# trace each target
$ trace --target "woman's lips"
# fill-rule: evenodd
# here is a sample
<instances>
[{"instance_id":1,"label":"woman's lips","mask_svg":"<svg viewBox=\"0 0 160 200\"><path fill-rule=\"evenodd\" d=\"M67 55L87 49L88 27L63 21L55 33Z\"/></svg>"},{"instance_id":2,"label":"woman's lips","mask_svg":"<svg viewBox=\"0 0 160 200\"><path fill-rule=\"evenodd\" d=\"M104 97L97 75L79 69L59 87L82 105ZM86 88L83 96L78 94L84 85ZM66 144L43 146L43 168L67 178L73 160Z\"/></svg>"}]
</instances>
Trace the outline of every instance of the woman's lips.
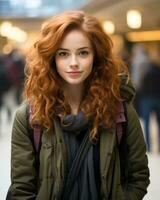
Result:
<instances>
[{"instance_id":1,"label":"woman's lips","mask_svg":"<svg viewBox=\"0 0 160 200\"><path fill-rule=\"evenodd\" d=\"M67 74L71 77L75 77L75 78L79 76L81 76L79 75L83 72L79 71L70 71L72 72L67 72Z\"/></svg>"}]
</instances>

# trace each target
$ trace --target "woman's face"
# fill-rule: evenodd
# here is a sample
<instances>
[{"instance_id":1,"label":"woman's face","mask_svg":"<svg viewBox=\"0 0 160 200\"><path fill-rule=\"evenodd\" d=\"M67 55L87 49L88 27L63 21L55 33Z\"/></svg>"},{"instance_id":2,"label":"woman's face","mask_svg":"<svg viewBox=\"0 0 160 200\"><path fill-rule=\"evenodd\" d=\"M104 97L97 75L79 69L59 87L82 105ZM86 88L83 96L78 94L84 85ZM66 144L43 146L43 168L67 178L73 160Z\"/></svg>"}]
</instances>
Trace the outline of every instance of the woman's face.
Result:
<instances>
[{"instance_id":1,"label":"woman's face","mask_svg":"<svg viewBox=\"0 0 160 200\"><path fill-rule=\"evenodd\" d=\"M55 59L57 72L65 82L66 84L73 85L83 85L84 82L90 74L92 70L93 64L94 54L93 49L89 40L83 33L82 31L78 30L73 30L69 32L68 32L63 39L56 53Z\"/></svg>"}]
</instances>

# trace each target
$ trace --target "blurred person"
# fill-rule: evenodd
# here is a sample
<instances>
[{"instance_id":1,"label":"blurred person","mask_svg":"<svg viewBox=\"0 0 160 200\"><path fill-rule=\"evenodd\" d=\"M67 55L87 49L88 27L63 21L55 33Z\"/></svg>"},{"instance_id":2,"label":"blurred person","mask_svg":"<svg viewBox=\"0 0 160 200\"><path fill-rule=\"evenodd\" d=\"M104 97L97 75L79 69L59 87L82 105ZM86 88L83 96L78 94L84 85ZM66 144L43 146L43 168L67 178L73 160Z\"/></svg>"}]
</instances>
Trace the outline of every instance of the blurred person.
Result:
<instances>
[{"instance_id":1,"label":"blurred person","mask_svg":"<svg viewBox=\"0 0 160 200\"><path fill-rule=\"evenodd\" d=\"M144 123L144 129L145 137L147 145L147 150L150 151L151 151L151 140L150 136L151 136L149 125L150 125L150 118L152 113L154 113L156 116L158 127L158 149L160 153L160 89L159 85L160 81L160 60L154 60L150 63L150 67L148 71L143 78L141 86L141 91L142 97L140 101L140 110Z\"/></svg>"},{"instance_id":2,"label":"blurred person","mask_svg":"<svg viewBox=\"0 0 160 200\"><path fill-rule=\"evenodd\" d=\"M132 49L131 60L131 75L133 83L134 86L136 90L136 94L135 99L134 101L136 110L140 116L141 118L140 108L139 101L140 103L141 97L141 86L143 77L144 77L148 70L150 65L150 60L149 55L144 45L142 44L135 44Z\"/></svg>"},{"instance_id":3,"label":"blurred person","mask_svg":"<svg viewBox=\"0 0 160 200\"><path fill-rule=\"evenodd\" d=\"M10 90L11 86L11 85L8 75L7 71L5 67L5 57L2 53L0 56L0 112L1 110L4 105L4 95ZM6 109L7 107L8 118L10 118L10 110L7 106Z\"/></svg>"},{"instance_id":4,"label":"blurred person","mask_svg":"<svg viewBox=\"0 0 160 200\"><path fill-rule=\"evenodd\" d=\"M7 71L5 67L5 57L2 53L0 56L0 92L1 96L5 93L10 89L11 85L8 75Z\"/></svg>"},{"instance_id":5,"label":"blurred person","mask_svg":"<svg viewBox=\"0 0 160 200\"><path fill-rule=\"evenodd\" d=\"M10 83L12 86L12 88L15 92L15 100L18 106L20 104L22 99L21 99L23 87L24 79L24 69L25 63L24 56L17 50L19 49L13 49L6 57L5 65L6 71L7 71L10 82Z\"/></svg>"},{"instance_id":6,"label":"blurred person","mask_svg":"<svg viewBox=\"0 0 160 200\"><path fill-rule=\"evenodd\" d=\"M37 199L41 200L64 199L71 200L80 199L86 200L90 199L95 200L104 199L114 200L129 199L131 200L142 199L147 192L147 187L149 183L149 173L145 142L138 117L132 105L132 100L135 92L130 82L125 66L118 60L114 56L112 52L112 43L109 37L105 32L96 18L80 11L68 11L57 15L48 20L41 29L40 36L34 44L27 57L26 74L26 80L24 88L25 101L19 108L16 113L13 125L12 134L11 167L11 187L10 191L13 199L19 200L26 199L30 200ZM118 114L118 104L123 101L127 122L122 138L124 143L119 146L116 131L115 120ZM41 140L37 168L36 161L35 150L30 138L30 132L35 126L41 128ZM76 162L87 145L88 149L81 164L79 171L67 197L66 193L68 184L67 183L73 179L72 174L73 169L76 171L79 166ZM32 110L32 118L29 126L28 111L30 107ZM125 146L127 150L125 153L120 155L120 148ZM125 161L122 168L122 160ZM122 181L122 171L124 172Z\"/></svg>"},{"instance_id":7,"label":"blurred person","mask_svg":"<svg viewBox=\"0 0 160 200\"><path fill-rule=\"evenodd\" d=\"M119 56L123 61L126 65L128 68L130 73L131 68L130 70L131 64L131 56L129 51L125 45L120 52L118 54Z\"/></svg>"}]
</instances>

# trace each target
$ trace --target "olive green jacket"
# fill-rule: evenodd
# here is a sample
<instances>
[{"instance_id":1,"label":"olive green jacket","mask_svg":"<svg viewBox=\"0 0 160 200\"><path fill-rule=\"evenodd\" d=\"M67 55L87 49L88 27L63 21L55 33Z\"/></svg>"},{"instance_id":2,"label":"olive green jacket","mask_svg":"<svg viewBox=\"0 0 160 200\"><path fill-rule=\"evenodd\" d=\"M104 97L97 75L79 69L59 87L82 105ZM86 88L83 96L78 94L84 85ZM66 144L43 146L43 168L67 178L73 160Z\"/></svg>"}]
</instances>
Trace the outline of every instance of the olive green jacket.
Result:
<instances>
[{"instance_id":1,"label":"olive green jacket","mask_svg":"<svg viewBox=\"0 0 160 200\"><path fill-rule=\"evenodd\" d=\"M28 125L26 110L26 104L24 104L17 110L13 124L12 135L11 166L11 181L12 183L11 188L13 200L57 200L61 194L66 173L67 159L67 153L61 128L59 123L54 119L54 129L48 133L43 129L42 142L40 153L40 164L39 173L35 166L35 152L28 133ZM122 186L120 180L120 165L119 152L116 135L116 128L110 129L104 129L100 134L100 165L101 187L102 200L141 200L147 191L147 187L149 184L149 174L148 163L146 153L146 148L139 120L137 115L132 105L131 101L134 95L134 90L129 83L124 80L122 80L121 90L126 102L127 118L127 129L126 133L127 151L127 163L126 163L128 174L127 182Z\"/></svg>"}]
</instances>

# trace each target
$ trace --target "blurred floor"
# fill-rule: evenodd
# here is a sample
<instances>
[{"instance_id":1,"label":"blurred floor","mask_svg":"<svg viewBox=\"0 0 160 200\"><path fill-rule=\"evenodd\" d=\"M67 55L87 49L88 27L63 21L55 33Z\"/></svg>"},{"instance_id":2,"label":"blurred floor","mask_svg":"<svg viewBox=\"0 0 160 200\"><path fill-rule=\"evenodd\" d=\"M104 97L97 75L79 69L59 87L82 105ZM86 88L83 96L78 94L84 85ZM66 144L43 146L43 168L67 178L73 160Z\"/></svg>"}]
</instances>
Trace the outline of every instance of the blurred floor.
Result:
<instances>
[{"instance_id":1,"label":"blurred floor","mask_svg":"<svg viewBox=\"0 0 160 200\"><path fill-rule=\"evenodd\" d=\"M6 193L8 188L10 184L10 146L11 126L13 118L12 117L11 122L8 122L7 117L6 110L3 108L1 113L0 114L1 119L0 128L0 200L5 200ZM159 188L160 174L160 154L157 153L157 128L154 116L154 114L151 119L152 142L153 144L153 153L148 154L149 159L149 163L151 178L151 183L148 189L148 193L144 199L145 200L159 200L160 198ZM14 108L12 104L12 109L15 110L17 106L14 106Z\"/></svg>"}]
</instances>

